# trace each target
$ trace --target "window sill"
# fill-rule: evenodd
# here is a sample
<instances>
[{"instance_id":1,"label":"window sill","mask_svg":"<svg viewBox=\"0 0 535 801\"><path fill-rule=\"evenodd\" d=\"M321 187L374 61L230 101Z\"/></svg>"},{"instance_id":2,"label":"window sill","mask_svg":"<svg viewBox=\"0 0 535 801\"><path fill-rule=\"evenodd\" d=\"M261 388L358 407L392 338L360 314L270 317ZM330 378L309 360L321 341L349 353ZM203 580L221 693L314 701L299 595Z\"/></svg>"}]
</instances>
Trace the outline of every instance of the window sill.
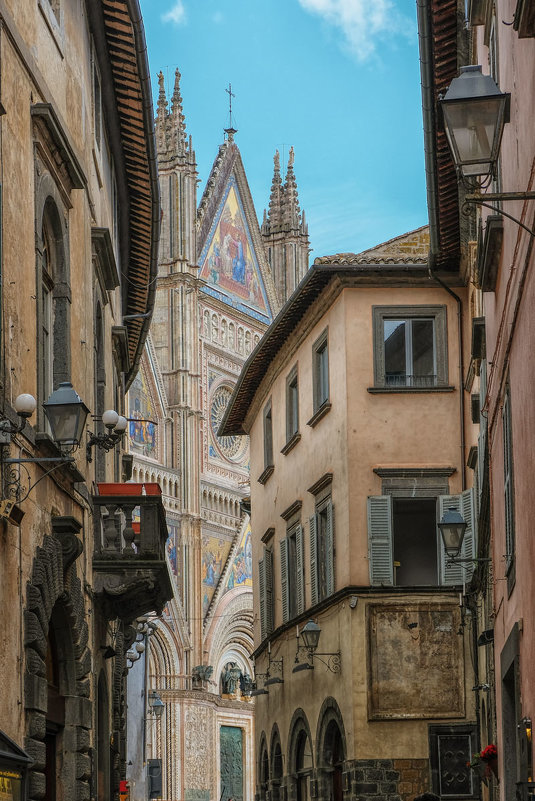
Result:
<instances>
[{"instance_id":1,"label":"window sill","mask_svg":"<svg viewBox=\"0 0 535 801\"><path fill-rule=\"evenodd\" d=\"M268 465L264 470L257 480L258 480L258 483L265 484L268 480L274 471L274 465Z\"/></svg>"},{"instance_id":2,"label":"window sill","mask_svg":"<svg viewBox=\"0 0 535 801\"><path fill-rule=\"evenodd\" d=\"M439 385L441 386L427 387L384 387L376 386L367 388L368 393L373 394L411 394L434 393L438 393L451 392L455 390L455 387L450 385Z\"/></svg>"},{"instance_id":3,"label":"window sill","mask_svg":"<svg viewBox=\"0 0 535 801\"><path fill-rule=\"evenodd\" d=\"M325 401L322 405L314 414L306 424L313 427L331 410L332 405L329 401Z\"/></svg>"},{"instance_id":4,"label":"window sill","mask_svg":"<svg viewBox=\"0 0 535 801\"><path fill-rule=\"evenodd\" d=\"M299 432L295 432L292 436L283 447L280 452L284 455L288 454L295 446L299 442L301 438L301 434Z\"/></svg>"}]
</instances>

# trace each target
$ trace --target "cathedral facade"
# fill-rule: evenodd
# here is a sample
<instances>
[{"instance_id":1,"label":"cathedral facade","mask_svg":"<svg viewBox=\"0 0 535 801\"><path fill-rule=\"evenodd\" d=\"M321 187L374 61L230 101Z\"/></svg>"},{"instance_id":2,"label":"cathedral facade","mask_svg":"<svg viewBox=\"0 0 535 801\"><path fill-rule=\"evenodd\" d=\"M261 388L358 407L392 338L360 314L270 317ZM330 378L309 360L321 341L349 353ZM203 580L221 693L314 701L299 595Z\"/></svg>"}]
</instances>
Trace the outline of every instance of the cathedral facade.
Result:
<instances>
[{"instance_id":1,"label":"cathedral facade","mask_svg":"<svg viewBox=\"0 0 535 801\"><path fill-rule=\"evenodd\" d=\"M300 210L291 149L284 182L277 151L269 206L260 227L232 126L226 130L201 199L197 204L197 167L191 137L187 138L178 71L169 105L161 73L157 108L156 141L162 207L158 274L154 315L140 369L129 395L130 445L134 482L160 483L169 531L166 557L174 582L174 596L161 618L149 621L150 636L143 633L144 621L140 621L139 649L129 671L130 799L154 797L176 801L253 800L254 780L253 622L251 530L247 507L249 492L249 442L245 436L218 437L216 433L243 365L308 268L309 240L304 214ZM161 717L152 713L155 693L163 704Z\"/></svg>"}]
</instances>

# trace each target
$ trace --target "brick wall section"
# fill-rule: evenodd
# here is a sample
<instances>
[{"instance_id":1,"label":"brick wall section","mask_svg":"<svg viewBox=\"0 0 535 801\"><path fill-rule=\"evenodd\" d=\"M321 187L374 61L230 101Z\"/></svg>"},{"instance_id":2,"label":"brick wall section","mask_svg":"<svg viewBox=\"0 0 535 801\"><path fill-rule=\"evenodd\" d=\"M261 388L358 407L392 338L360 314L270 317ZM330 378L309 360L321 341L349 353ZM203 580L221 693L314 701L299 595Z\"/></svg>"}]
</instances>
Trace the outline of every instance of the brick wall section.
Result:
<instances>
[{"instance_id":1,"label":"brick wall section","mask_svg":"<svg viewBox=\"0 0 535 801\"><path fill-rule=\"evenodd\" d=\"M392 760L356 760L346 763L347 768L344 772L344 801L404 801L398 791L398 786L400 775L394 765Z\"/></svg>"},{"instance_id":2,"label":"brick wall section","mask_svg":"<svg viewBox=\"0 0 535 801\"><path fill-rule=\"evenodd\" d=\"M393 768L399 775L398 792L402 801L412 801L415 796L426 791L430 791L429 762L425 759L415 759L411 760L393 760Z\"/></svg>"}]
</instances>

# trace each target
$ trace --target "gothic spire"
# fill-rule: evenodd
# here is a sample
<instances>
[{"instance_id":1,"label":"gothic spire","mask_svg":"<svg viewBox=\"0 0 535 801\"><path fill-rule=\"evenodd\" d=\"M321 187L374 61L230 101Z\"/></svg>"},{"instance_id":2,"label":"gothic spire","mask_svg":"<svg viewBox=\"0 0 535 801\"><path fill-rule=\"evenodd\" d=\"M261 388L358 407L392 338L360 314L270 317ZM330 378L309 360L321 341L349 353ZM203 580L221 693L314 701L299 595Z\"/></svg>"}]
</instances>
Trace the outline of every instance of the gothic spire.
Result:
<instances>
[{"instance_id":1,"label":"gothic spire","mask_svg":"<svg viewBox=\"0 0 535 801\"><path fill-rule=\"evenodd\" d=\"M175 71L175 78L174 89L172 97L171 110L172 129L175 153L179 155L184 155L186 148L185 118L183 113L182 98L180 92L180 81L181 75L177 67Z\"/></svg>"},{"instance_id":2,"label":"gothic spire","mask_svg":"<svg viewBox=\"0 0 535 801\"><path fill-rule=\"evenodd\" d=\"M280 156L277 149L274 156L274 172L273 176L267 221L268 225L272 230L282 224L284 199L283 194L283 189L280 171Z\"/></svg>"},{"instance_id":3,"label":"gothic spire","mask_svg":"<svg viewBox=\"0 0 535 801\"><path fill-rule=\"evenodd\" d=\"M297 184L293 167L294 159L294 151L293 146L290 149L285 183L283 188L284 194L284 201L283 220L286 225L293 229L299 228L300 220L300 210L298 197Z\"/></svg>"},{"instance_id":4,"label":"gothic spire","mask_svg":"<svg viewBox=\"0 0 535 801\"><path fill-rule=\"evenodd\" d=\"M157 106L156 131L157 148L158 152L162 152L166 150L166 129L167 103L164 84L164 76L162 71L158 74L159 92Z\"/></svg>"}]
</instances>

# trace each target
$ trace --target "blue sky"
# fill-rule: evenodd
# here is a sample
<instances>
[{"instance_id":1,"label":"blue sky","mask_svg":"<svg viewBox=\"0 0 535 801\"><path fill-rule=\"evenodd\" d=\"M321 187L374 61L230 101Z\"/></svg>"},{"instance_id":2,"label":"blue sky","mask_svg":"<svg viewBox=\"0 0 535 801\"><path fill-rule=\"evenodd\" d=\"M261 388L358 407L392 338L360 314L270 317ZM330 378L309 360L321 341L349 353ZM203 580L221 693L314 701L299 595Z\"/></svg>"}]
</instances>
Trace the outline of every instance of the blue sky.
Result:
<instances>
[{"instance_id":1,"label":"blue sky","mask_svg":"<svg viewBox=\"0 0 535 801\"><path fill-rule=\"evenodd\" d=\"M285 172L289 146L293 144L300 203L307 215L313 257L340 252L358 252L427 223L419 66L415 0L194 0L141 0L156 104L158 71L163 70L168 96L172 90L175 68L179 67L187 133L192 135L198 165L200 198L228 121L228 83L232 83L234 128L260 222L269 200L275 149L279 149Z\"/></svg>"}]
</instances>

